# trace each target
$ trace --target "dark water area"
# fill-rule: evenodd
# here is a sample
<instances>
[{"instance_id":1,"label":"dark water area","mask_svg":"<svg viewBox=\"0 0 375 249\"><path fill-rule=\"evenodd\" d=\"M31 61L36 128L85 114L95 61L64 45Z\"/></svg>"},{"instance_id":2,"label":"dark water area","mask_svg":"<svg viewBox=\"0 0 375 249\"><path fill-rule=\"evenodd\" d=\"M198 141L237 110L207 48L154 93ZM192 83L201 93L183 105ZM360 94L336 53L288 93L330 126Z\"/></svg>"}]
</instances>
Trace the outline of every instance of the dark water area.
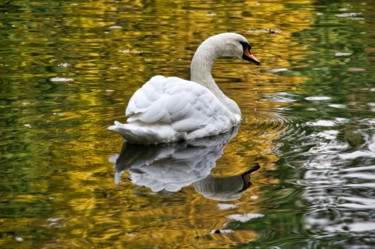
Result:
<instances>
[{"instance_id":1,"label":"dark water area","mask_svg":"<svg viewBox=\"0 0 375 249\"><path fill-rule=\"evenodd\" d=\"M375 6L373 1L292 1L261 0L257 1L41 1L0 1L0 248L374 248L375 241ZM154 75L177 76L188 80L190 62L196 48L206 37L226 31L237 32L247 37L253 46L253 52L263 64L256 66L238 59L220 59L214 65L213 76L222 90L240 105L243 116L242 125L225 134L200 140L148 147L123 144L123 138L106 129L115 119L125 123L124 110L133 92Z\"/></svg>"}]
</instances>

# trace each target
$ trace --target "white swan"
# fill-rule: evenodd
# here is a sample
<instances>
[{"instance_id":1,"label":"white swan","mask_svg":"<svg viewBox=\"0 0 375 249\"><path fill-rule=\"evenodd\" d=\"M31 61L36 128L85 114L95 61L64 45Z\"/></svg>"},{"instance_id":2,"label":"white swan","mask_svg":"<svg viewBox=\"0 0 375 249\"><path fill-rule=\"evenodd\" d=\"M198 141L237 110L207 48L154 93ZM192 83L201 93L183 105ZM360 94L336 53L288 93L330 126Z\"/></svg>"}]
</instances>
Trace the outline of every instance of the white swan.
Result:
<instances>
[{"instance_id":1,"label":"white swan","mask_svg":"<svg viewBox=\"0 0 375 249\"><path fill-rule=\"evenodd\" d=\"M211 74L211 69L215 60L220 57L238 57L253 62L259 66L260 62L250 53L251 45L243 36L235 33L223 33L208 38L200 45L195 53L191 63L191 82L175 77L154 76L138 90L131 98L126 110L128 124L123 124L117 121L107 128L123 136L127 142L138 144L149 144L166 143L181 140L187 140L220 134L239 124L241 120L241 112L237 104L223 93L216 84Z\"/></svg>"}]
</instances>

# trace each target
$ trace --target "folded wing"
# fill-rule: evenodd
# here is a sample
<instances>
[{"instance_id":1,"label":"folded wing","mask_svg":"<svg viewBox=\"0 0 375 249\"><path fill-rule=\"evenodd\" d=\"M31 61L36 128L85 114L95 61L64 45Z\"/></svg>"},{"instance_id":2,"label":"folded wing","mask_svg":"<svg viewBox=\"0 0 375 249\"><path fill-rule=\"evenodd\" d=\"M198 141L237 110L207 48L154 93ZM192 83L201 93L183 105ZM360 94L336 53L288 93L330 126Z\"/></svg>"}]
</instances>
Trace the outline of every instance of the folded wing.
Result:
<instances>
[{"instance_id":1,"label":"folded wing","mask_svg":"<svg viewBox=\"0 0 375 249\"><path fill-rule=\"evenodd\" d=\"M174 77L154 76L135 93L130 100L126 110L126 114L129 124L136 123L151 124L170 125L176 132L190 132L199 129L208 125L213 121L230 122L227 117L231 117L226 108L215 96L211 91L197 83Z\"/></svg>"}]
</instances>

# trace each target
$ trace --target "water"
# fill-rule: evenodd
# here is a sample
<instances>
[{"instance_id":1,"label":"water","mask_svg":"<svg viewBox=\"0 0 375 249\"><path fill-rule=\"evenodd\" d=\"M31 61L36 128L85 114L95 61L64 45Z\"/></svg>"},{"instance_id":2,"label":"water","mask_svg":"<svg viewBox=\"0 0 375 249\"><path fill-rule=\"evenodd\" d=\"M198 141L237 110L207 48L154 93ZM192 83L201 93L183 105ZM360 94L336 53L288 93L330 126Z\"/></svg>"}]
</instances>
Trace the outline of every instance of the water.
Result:
<instances>
[{"instance_id":1,"label":"water","mask_svg":"<svg viewBox=\"0 0 375 249\"><path fill-rule=\"evenodd\" d=\"M204 3L197 1L156 2L152 1L32 1L7 1L0 3L0 130L1 134L0 147L0 247L5 248L372 248L375 243L375 77L375 32L375 9L372 0L360 1L215 1ZM160 74L188 78L190 59L200 42L211 35L227 31L238 32L248 37L253 46L253 52L262 63L260 67L235 59L224 59L216 62L213 74L223 91L240 105L244 119L238 130L210 139L149 148L125 145L118 135L106 130L114 120L124 121L123 112L130 95L153 75Z\"/></svg>"}]
</instances>

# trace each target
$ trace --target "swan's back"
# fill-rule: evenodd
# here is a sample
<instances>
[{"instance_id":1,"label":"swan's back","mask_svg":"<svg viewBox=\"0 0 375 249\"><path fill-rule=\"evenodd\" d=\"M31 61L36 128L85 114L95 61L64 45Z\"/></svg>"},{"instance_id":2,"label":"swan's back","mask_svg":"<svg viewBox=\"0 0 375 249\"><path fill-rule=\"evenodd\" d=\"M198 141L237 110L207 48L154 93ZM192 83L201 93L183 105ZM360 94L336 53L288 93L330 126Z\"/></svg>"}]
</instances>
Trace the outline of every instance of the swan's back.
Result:
<instances>
[{"instance_id":1,"label":"swan's back","mask_svg":"<svg viewBox=\"0 0 375 249\"><path fill-rule=\"evenodd\" d=\"M135 93L130 100L126 112L128 124L122 124L118 122L108 128L120 134L130 143L150 144L171 142L183 139L191 139L214 135L225 132L240 122L240 115L233 115L216 97L211 91L197 83L174 77L154 76Z\"/></svg>"}]
</instances>

